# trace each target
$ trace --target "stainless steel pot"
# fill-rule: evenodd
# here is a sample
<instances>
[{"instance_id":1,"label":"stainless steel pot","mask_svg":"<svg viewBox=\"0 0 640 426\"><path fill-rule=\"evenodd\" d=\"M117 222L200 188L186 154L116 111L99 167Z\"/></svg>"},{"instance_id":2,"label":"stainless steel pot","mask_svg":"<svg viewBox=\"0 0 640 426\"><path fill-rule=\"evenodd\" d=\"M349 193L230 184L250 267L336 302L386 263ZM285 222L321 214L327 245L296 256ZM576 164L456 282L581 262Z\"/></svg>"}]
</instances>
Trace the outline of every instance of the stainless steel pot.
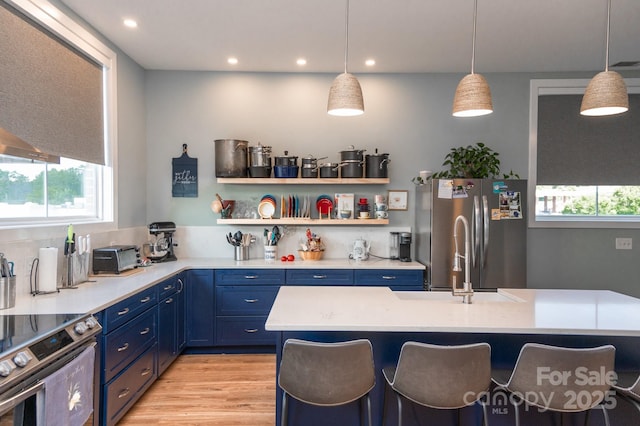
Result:
<instances>
[{"instance_id":1,"label":"stainless steel pot","mask_svg":"<svg viewBox=\"0 0 640 426\"><path fill-rule=\"evenodd\" d=\"M288 151L284 151L284 156L276 156L275 159L275 166L298 166L298 157L296 156L288 156Z\"/></svg>"},{"instance_id":2,"label":"stainless steel pot","mask_svg":"<svg viewBox=\"0 0 640 426\"><path fill-rule=\"evenodd\" d=\"M353 145L350 145L347 150L341 151L340 152L341 158L341 162L348 161L363 161L363 152L366 150L361 150L355 149Z\"/></svg>"},{"instance_id":3,"label":"stainless steel pot","mask_svg":"<svg viewBox=\"0 0 640 426\"><path fill-rule=\"evenodd\" d=\"M341 171L341 178L362 178L364 170L363 167L363 160L345 160L340 163Z\"/></svg>"},{"instance_id":4,"label":"stainless steel pot","mask_svg":"<svg viewBox=\"0 0 640 426\"><path fill-rule=\"evenodd\" d=\"M376 149L376 154L366 155L365 158L365 178L388 178L388 172L389 154L387 153L378 154Z\"/></svg>"},{"instance_id":5,"label":"stainless steel pot","mask_svg":"<svg viewBox=\"0 0 640 426\"><path fill-rule=\"evenodd\" d=\"M339 163L324 163L319 166L320 173L320 177L323 178L338 178L338 176L340 165Z\"/></svg>"},{"instance_id":6,"label":"stainless steel pot","mask_svg":"<svg viewBox=\"0 0 640 426\"><path fill-rule=\"evenodd\" d=\"M247 173L247 150L248 142L243 140L229 139L220 139L214 141L215 145L215 161L216 177L246 177Z\"/></svg>"},{"instance_id":7,"label":"stainless steel pot","mask_svg":"<svg viewBox=\"0 0 640 426\"><path fill-rule=\"evenodd\" d=\"M269 146L262 146L260 143L256 146L250 147L248 148L249 154L249 167L268 167L270 168L272 164L271 160L271 156L272 148Z\"/></svg>"}]
</instances>

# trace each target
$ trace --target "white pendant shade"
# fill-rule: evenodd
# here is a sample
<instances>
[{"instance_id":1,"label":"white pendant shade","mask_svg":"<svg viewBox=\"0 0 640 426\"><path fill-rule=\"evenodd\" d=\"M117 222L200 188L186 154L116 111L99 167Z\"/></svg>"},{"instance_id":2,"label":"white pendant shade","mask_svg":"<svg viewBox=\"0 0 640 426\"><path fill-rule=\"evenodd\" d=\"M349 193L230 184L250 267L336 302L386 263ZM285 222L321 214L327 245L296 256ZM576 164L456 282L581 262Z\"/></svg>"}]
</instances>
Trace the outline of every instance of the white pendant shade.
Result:
<instances>
[{"instance_id":1,"label":"white pendant shade","mask_svg":"<svg viewBox=\"0 0 640 426\"><path fill-rule=\"evenodd\" d=\"M327 110L329 115L340 116L355 116L364 114L364 105L361 87L356 77L349 73L345 72L337 76L332 83L329 94Z\"/></svg>"},{"instance_id":2,"label":"white pendant shade","mask_svg":"<svg viewBox=\"0 0 640 426\"><path fill-rule=\"evenodd\" d=\"M493 108L491 94L489 86L485 78L479 74L472 73L464 77L458 85L454 96L453 109L453 116L460 117L470 117L486 115L493 112Z\"/></svg>"}]
</instances>

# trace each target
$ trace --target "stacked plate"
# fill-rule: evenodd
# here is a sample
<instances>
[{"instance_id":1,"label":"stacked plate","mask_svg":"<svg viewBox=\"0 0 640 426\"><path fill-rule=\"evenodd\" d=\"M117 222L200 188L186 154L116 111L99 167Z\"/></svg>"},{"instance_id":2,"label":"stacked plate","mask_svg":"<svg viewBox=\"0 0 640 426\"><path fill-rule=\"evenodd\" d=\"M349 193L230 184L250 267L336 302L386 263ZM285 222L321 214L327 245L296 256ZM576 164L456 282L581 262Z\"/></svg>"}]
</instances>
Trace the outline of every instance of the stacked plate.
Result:
<instances>
[{"instance_id":1,"label":"stacked plate","mask_svg":"<svg viewBox=\"0 0 640 426\"><path fill-rule=\"evenodd\" d=\"M333 200L331 196L325 195L320 195L316 201L316 207L319 214L320 218L325 215L329 218L333 209Z\"/></svg>"},{"instance_id":2,"label":"stacked plate","mask_svg":"<svg viewBox=\"0 0 640 426\"><path fill-rule=\"evenodd\" d=\"M276 200L274 196L269 194L267 194L262 197L260 202L258 206L258 212L261 218L268 219L272 218L276 210Z\"/></svg>"}]
</instances>

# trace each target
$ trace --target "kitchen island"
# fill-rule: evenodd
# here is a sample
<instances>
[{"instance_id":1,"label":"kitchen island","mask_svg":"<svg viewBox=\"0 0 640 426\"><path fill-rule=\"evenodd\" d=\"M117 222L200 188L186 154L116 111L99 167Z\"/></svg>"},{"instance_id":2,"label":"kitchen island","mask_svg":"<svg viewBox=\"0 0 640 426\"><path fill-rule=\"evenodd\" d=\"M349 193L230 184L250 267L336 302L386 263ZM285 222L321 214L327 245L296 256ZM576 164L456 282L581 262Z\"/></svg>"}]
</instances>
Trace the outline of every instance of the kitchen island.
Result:
<instances>
[{"instance_id":1,"label":"kitchen island","mask_svg":"<svg viewBox=\"0 0 640 426\"><path fill-rule=\"evenodd\" d=\"M460 297L455 297L447 292L394 292L387 288L372 287L282 287L278 294L266 323L266 329L278 333L277 355L279 360L283 343L290 337L321 341L339 341L367 337L373 344L377 378L372 397L374 412L374 424L381 425L384 380L379 372L382 367L396 364L402 343L409 340L448 345L478 342L488 342L492 347L492 364L497 368L512 368L523 343L534 342L563 346L586 347L608 344L616 345L616 370L621 371L640 371L640 300L610 291L568 290L501 289L496 293L475 293L472 304L463 304ZM349 409L339 409L329 414L304 406L292 404L290 414L291 423L326 424L327 416L335 415L335 422L351 414ZM490 409L490 424L507 425L513 424L512 412L509 406L493 405ZM437 424L450 424L446 413L436 413L432 410L416 409ZM629 414L622 404L609 415L624 419ZM477 410L471 409L464 412L465 425L477 417ZM278 388L277 405L277 422L280 418L280 391ZM592 421L601 422L598 413L593 413ZM390 418L395 417L393 407L389 405ZM409 417L406 424L414 424Z\"/></svg>"}]
</instances>

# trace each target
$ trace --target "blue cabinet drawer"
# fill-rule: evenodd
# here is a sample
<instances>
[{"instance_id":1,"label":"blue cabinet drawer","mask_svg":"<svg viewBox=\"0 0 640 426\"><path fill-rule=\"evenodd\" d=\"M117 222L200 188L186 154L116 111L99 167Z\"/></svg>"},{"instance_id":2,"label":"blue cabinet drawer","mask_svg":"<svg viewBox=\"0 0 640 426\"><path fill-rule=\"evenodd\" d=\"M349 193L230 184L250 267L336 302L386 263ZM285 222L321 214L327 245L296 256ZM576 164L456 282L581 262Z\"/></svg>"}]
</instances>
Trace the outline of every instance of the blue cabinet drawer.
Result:
<instances>
[{"instance_id":1,"label":"blue cabinet drawer","mask_svg":"<svg viewBox=\"0 0 640 426\"><path fill-rule=\"evenodd\" d=\"M216 286L216 296L215 300L216 306L216 313L218 316L239 315L267 315L269 312L277 294L279 286Z\"/></svg>"},{"instance_id":2,"label":"blue cabinet drawer","mask_svg":"<svg viewBox=\"0 0 640 426\"><path fill-rule=\"evenodd\" d=\"M393 289L410 290L423 290L423 270L382 270L373 269L369 270L355 270L355 284L365 286L387 286Z\"/></svg>"},{"instance_id":3,"label":"blue cabinet drawer","mask_svg":"<svg viewBox=\"0 0 640 426\"><path fill-rule=\"evenodd\" d=\"M104 386L103 396L105 399L103 403L106 408L104 415L105 420L104 424L109 425L115 424L140 397L149 386L154 382L157 377L156 367L156 349L153 345L116 378L108 384Z\"/></svg>"},{"instance_id":4,"label":"blue cabinet drawer","mask_svg":"<svg viewBox=\"0 0 640 426\"><path fill-rule=\"evenodd\" d=\"M218 270L215 270L215 279L216 285L280 285L284 284L285 275L283 269L222 269Z\"/></svg>"},{"instance_id":5,"label":"blue cabinet drawer","mask_svg":"<svg viewBox=\"0 0 640 426\"><path fill-rule=\"evenodd\" d=\"M267 316L257 316L253 317L216 317L216 345L224 346L231 345L275 345L276 341L276 333L266 331L264 327L266 322Z\"/></svg>"},{"instance_id":6,"label":"blue cabinet drawer","mask_svg":"<svg viewBox=\"0 0 640 426\"><path fill-rule=\"evenodd\" d=\"M153 286L106 309L105 314L105 321L103 324L103 334L107 334L136 316L143 311L156 305L158 300L157 286Z\"/></svg>"},{"instance_id":7,"label":"blue cabinet drawer","mask_svg":"<svg viewBox=\"0 0 640 426\"><path fill-rule=\"evenodd\" d=\"M286 271L286 283L289 285L335 285L348 286L353 285L353 270L347 269L290 269Z\"/></svg>"},{"instance_id":8,"label":"blue cabinet drawer","mask_svg":"<svg viewBox=\"0 0 640 426\"><path fill-rule=\"evenodd\" d=\"M128 323L126 327L122 327L104 337L104 382L108 381L129 363L149 347L156 343L157 309L152 309L142 314Z\"/></svg>"},{"instance_id":9,"label":"blue cabinet drawer","mask_svg":"<svg viewBox=\"0 0 640 426\"><path fill-rule=\"evenodd\" d=\"M162 282L157 285L158 290L159 294L158 296L158 300L162 300L176 292L178 288L178 282L176 277L173 277Z\"/></svg>"}]
</instances>

